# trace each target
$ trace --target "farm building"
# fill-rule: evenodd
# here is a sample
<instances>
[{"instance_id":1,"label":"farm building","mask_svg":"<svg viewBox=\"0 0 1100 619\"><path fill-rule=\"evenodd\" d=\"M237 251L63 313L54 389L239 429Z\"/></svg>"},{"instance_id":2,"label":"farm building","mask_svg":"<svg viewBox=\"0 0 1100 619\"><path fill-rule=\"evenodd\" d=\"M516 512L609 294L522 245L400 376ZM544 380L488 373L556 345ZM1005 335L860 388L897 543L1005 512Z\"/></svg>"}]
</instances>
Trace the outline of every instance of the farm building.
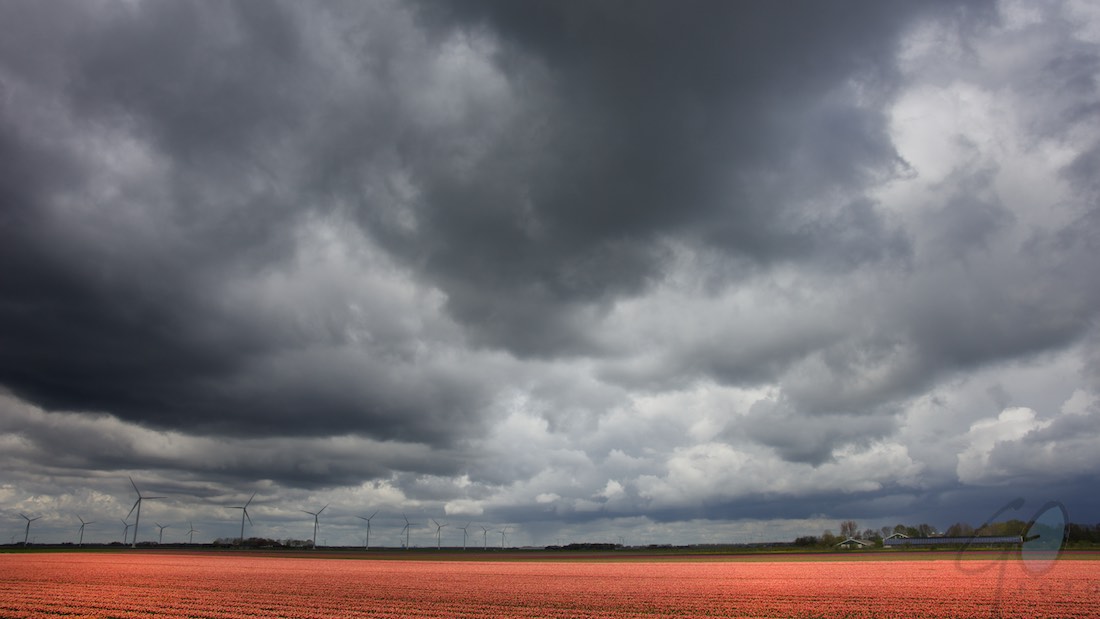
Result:
<instances>
[{"instance_id":1,"label":"farm building","mask_svg":"<svg viewBox=\"0 0 1100 619\"><path fill-rule=\"evenodd\" d=\"M908 537L901 534L895 534L884 539L882 544L886 547L925 546L953 545L964 546L988 546L1012 544L1021 544L1023 540L1021 536L970 536L948 537L943 536L937 537Z\"/></svg>"}]
</instances>

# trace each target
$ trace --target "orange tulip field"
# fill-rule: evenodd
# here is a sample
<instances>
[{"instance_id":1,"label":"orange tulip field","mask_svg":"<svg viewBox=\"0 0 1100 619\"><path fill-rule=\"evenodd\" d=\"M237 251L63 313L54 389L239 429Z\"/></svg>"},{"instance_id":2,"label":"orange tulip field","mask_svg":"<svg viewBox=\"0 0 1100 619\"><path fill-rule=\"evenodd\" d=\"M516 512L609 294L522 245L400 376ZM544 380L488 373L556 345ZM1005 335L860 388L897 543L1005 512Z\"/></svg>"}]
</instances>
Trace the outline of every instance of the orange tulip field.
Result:
<instances>
[{"instance_id":1,"label":"orange tulip field","mask_svg":"<svg viewBox=\"0 0 1100 619\"><path fill-rule=\"evenodd\" d=\"M819 618L1086 618L1100 615L1100 562L1062 558L1043 574L1032 574L1018 561L976 559L958 563L949 556L932 560L849 560L811 559L743 560L519 561L497 560L463 561L340 559L217 554L133 553L0 554L0 617L143 617L233 619L248 617L313 618L375 617L612 618L658 617Z\"/></svg>"}]
</instances>

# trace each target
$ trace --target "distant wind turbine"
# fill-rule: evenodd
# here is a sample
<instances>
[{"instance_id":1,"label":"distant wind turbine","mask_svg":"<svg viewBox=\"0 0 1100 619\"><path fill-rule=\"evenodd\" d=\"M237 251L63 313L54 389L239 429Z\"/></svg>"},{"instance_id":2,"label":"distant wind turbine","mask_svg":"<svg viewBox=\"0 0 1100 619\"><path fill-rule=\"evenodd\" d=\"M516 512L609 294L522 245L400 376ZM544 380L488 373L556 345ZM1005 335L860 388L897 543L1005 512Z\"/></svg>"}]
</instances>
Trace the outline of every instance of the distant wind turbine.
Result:
<instances>
[{"instance_id":1,"label":"distant wind turbine","mask_svg":"<svg viewBox=\"0 0 1100 619\"><path fill-rule=\"evenodd\" d=\"M473 523L467 523L467 525L458 528L463 531L463 551L466 551L468 532L468 527Z\"/></svg>"},{"instance_id":2,"label":"distant wind turbine","mask_svg":"<svg viewBox=\"0 0 1100 619\"><path fill-rule=\"evenodd\" d=\"M124 545L127 539L129 528L134 526L123 519L119 519L125 524L123 540L121 541Z\"/></svg>"},{"instance_id":3,"label":"distant wind turbine","mask_svg":"<svg viewBox=\"0 0 1100 619\"><path fill-rule=\"evenodd\" d=\"M405 534L406 538L405 543L405 549L408 550L410 549L410 543L409 539L410 530L413 525L408 519L406 515L402 514L404 519L406 523L402 530Z\"/></svg>"},{"instance_id":4,"label":"distant wind turbine","mask_svg":"<svg viewBox=\"0 0 1100 619\"><path fill-rule=\"evenodd\" d=\"M193 533L198 532L200 531L194 529L193 527L193 523L189 521L189 525L190 529L188 532L189 538L189 544L193 544Z\"/></svg>"},{"instance_id":5,"label":"distant wind turbine","mask_svg":"<svg viewBox=\"0 0 1100 619\"><path fill-rule=\"evenodd\" d=\"M78 514L78 520L80 520L81 524L79 528L79 536L78 547L82 546L82 542L85 526L89 524L94 524L94 522L85 522Z\"/></svg>"},{"instance_id":6,"label":"distant wind turbine","mask_svg":"<svg viewBox=\"0 0 1100 619\"><path fill-rule=\"evenodd\" d=\"M487 550L487 534L491 529L487 527L483 526L480 527L483 529L483 550Z\"/></svg>"},{"instance_id":7,"label":"distant wind turbine","mask_svg":"<svg viewBox=\"0 0 1100 619\"><path fill-rule=\"evenodd\" d=\"M159 528L158 544L163 544L163 533L164 529L169 527L171 525L160 525L159 523L155 523L155 526Z\"/></svg>"},{"instance_id":8,"label":"distant wind turbine","mask_svg":"<svg viewBox=\"0 0 1100 619\"><path fill-rule=\"evenodd\" d=\"M41 516L33 518L30 518L20 512L20 516L26 520L25 538L24 543L25 548L28 544L30 523L36 520L41 518Z\"/></svg>"},{"instance_id":9,"label":"distant wind turbine","mask_svg":"<svg viewBox=\"0 0 1100 619\"><path fill-rule=\"evenodd\" d=\"M316 548L317 546L317 534L319 523L319 514L323 512L328 506L328 503L317 512L312 512L305 510L299 510L306 513L314 516L314 524L313 543L313 547Z\"/></svg>"},{"instance_id":10,"label":"distant wind turbine","mask_svg":"<svg viewBox=\"0 0 1100 619\"><path fill-rule=\"evenodd\" d=\"M505 547L505 540L506 534L509 528L507 525L505 528L500 530L499 533L500 531L502 537L502 541L501 545L502 551Z\"/></svg>"},{"instance_id":11,"label":"distant wind turbine","mask_svg":"<svg viewBox=\"0 0 1100 619\"><path fill-rule=\"evenodd\" d=\"M238 545L243 545L244 535L244 524L247 517L249 525L253 524L247 511L248 506L255 497L256 492L254 492L246 503L242 506L234 506L229 508L234 509L242 509L242 514L240 534Z\"/></svg>"},{"instance_id":12,"label":"distant wind turbine","mask_svg":"<svg viewBox=\"0 0 1100 619\"><path fill-rule=\"evenodd\" d=\"M370 517L356 516L367 523L366 538L365 537L364 549L369 550L370 537L371 527L371 521L377 514L377 510Z\"/></svg>"},{"instance_id":13,"label":"distant wind turbine","mask_svg":"<svg viewBox=\"0 0 1100 619\"><path fill-rule=\"evenodd\" d=\"M141 504L143 500L147 500L162 499L167 497L153 496L149 496L147 497L142 495L130 476L130 481L138 496L138 497L126 518L136 510L137 510L134 526L135 531L132 544L132 548L136 548L136 542L138 535L138 530L140 519Z\"/></svg>"},{"instance_id":14,"label":"distant wind turbine","mask_svg":"<svg viewBox=\"0 0 1100 619\"><path fill-rule=\"evenodd\" d=\"M435 524L437 528L437 550L441 550L441 529L449 524L447 523L440 524L436 520L432 519L433 524Z\"/></svg>"}]
</instances>

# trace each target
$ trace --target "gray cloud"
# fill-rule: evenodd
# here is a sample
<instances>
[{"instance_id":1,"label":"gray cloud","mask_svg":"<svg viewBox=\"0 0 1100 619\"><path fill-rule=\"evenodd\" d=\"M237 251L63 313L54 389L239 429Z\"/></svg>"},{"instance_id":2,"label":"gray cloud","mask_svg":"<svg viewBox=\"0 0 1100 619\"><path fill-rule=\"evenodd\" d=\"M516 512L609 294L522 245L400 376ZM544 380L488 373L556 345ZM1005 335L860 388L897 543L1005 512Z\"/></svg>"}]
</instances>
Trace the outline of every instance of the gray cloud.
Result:
<instances>
[{"instance_id":1,"label":"gray cloud","mask_svg":"<svg viewBox=\"0 0 1100 619\"><path fill-rule=\"evenodd\" d=\"M785 460L819 465L834 459L834 452L853 443L865 443L888 436L896 430L896 422L890 414L877 416L845 414L805 415L786 402L773 402L761 400L753 405L745 419L739 421L725 432L732 437L744 435L756 442L771 447Z\"/></svg>"}]
</instances>

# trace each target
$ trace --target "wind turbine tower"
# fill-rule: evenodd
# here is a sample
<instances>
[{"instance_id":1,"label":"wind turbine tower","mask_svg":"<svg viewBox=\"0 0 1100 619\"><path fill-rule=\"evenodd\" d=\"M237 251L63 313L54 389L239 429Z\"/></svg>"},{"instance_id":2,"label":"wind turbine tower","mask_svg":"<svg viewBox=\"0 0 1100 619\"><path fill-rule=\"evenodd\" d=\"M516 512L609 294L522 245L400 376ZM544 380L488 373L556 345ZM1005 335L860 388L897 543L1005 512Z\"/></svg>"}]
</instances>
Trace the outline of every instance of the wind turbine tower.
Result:
<instances>
[{"instance_id":1,"label":"wind turbine tower","mask_svg":"<svg viewBox=\"0 0 1100 619\"><path fill-rule=\"evenodd\" d=\"M506 534L509 528L507 525L505 528L500 530L499 533L500 531L502 537L501 548L503 551L505 548L505 540Z\"/></svg>"},{"instance_id":2,"label":"wind turbine tower","mask_svg":"<svg viewBox=\"0 0 1100 619\"><path fill-rule=\"evenodd\" d=\"M81 517L78 514L78 519L81 523L81 526L79 528L79 536L78 547L82 546L82 542L84 530L86 525L90 524L94 524L94 522L87 522L83 521Z\"/></svg>"},{"instance_id":3,"label":"wind turbine tower","mask_svg":"<svg viewBox=\"0 0 1100 619\"><path fill-rule=\"evenodd\" d=\"M328 503L317 512L312 512L305 510L299 510L306 513L314 516L314 524L313 543L313 547L316 548L317 546L317 535L319 523L319 514L323 512L328 506Z\"/></svg>"},{"instance_id":4,"label":"wind turbine tower","mask_svg":"<svg viewBox=\"0 0 1100 619\"><path fill-rule=\"evenodd\" d=\"M159 528L158 544L163 544L163 533L164 529L169 527L171 525L160 525L159 523L155 523L155 526Z\"/></svg>"},{"instance_id":5,"label":"wind turbine tower","mask_svg":"<svg viewBox=\"0 0 1100 619\"><path fill-rule=\"evenodd\" d=\"M124 545L127 539L129 528L133 526L133 525L127 522L123 519L119 519L125 524L124 530L124 534L122 542Z\"/></svg>"},{"instance_id":6,"label":"wind turbine tower","mask_svg":"<svg viewBox=\"0 0 1100 619\"><path fill-rule=\"evenodd\" d=\"M463 531L463 551L466 551L468 532L468 527L473 523L467 523L467 525L458 528Z\"/></svg>"},{"instance_id":7,"label":"wind turbine tower","mask_svg":"<svg viewBox=\"0 0 1100 619\"><path fill-rule=\"evenodd\" d=\"M480 527L483 529L483 550L487 550L487 534L491 529L487 527L483 526Z\"/></svg>"},{"instance_id":8,"label":"wind turbine tower","mask_svg":"<svg viewBox=\"0 0 1100 619\"><path fill-rule=\"evenodd\" d=\"M28 544L30 523L36 520L41 518L41 516L33 518L30 518L20 512L20 516L26 520L25 538L24 543L25 548Z\"/></svg>"},{"instance_id":9,"label":"wind turbine tower","mask_svg":"<svg viewBox=\"0 0 1100 619\"><path fill-rule=\"evenodd\" d=\"M137 510L134 526L135 531L132 544L132 548L136 548L136 542L138 535L138 530L140 519L141 504L143 500L147 500L162 499L167 497L153 496L143 496L132 479L130 476L131 483L138 497L126 518L136 510Z\"/></svg>"},{"instance_id":10,"label":"wind turbine tower","mask_svg":"<svg viewBox=\"0 0 1100 619\"><path fill-rule=\"evenodd\" d=\"M238 542L238 545L243 545L244 525L246 517L250 526L252 523L250 517L247 511L247 507L254 498L256 493L254 492L246 503L242 506L233 506L232 509L241 509L242 513L240 535Z\"/></svg>"},{"instance_id":11,"label":"wind turbine tower","mask_svg":"<svg viewBox=\"0 0 1100 619\"><path fill-rule=\"evenodd\" d=\"M410 549L410 540L409 536L411 527L413 526L404 513L403 517L406 523L402 530L405 534L406 539L405 542L405 549L408 550Z\"/></svg>"},{"instance_id":12,"label":"wind turbine tower","mask_svg":"<svg viewBox=\"0 0 1100 619\"><path fill-rule=\"evenodd\" d=\"M440 524L432 518L433 525L434 523L437 528L437 550L441 550L441 529L449 524L447 523Z\"/></svg>"},{"instance_id":13,"label":"wind turbine tower","mask_svg":"<svg viewBox=\"0 0 1100 619\"><path fill-rule=\"evenodd\" d=\"M198 532L200 531L194 529L193 527L193 523L189 521L189 525L190 529L188 532L189 538L189 544L193 544L193 533Z\"/></svg>"},{"instance_id":14,"label":"wind turbine tower","mask_svg":"<svg viewBox=\"0 0 1100 619\"><path fill-rule=\"evenodd\" d=\"M370 535L371 529L371 521L377 514L377 510L370 517L356 516L367 523L367 527L364 548L365 550L369 550Z\"/></svg>"}]
</instances>

